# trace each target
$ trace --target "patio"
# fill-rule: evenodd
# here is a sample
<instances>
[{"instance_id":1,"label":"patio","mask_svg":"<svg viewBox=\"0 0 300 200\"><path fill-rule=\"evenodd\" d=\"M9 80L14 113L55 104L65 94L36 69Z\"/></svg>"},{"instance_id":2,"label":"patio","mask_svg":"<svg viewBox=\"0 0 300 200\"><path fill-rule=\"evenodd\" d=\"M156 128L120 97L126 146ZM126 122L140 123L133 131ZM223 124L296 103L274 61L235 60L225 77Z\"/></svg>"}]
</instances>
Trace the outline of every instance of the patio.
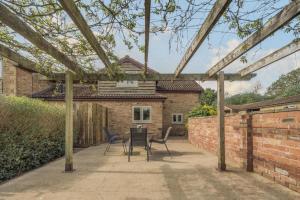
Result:
<instances>
[{"instance_id":1,"label":"patio","mask_svg":"<svg viewBox=\"0 0 300 200\"><path fill-rule=\"evenodd\" d=\"M139 149L140 155L132 156L130 164L127 161L127 157L122 154L122 145L117 146L113 145L107 155L103 157L103 152L105 148L105 144L85 149L74 154L74 166L76 170L74 173L67 173L63 172L64 164L64 159L60 159L23 175L10 181L0 185L0 200L9 199L120 199L139 199L143 200L150 199L239 199L299 199L300 195L255 173L250 173L229 167L227 172L219 172L215 169L217 161L217 157L206 152L200 151L184 140L172 138L169 142L169 146L173 154L173 158L170 158L162 145L153 145L153 154L150 158L150 163L146 162L145 151Z\"/></svg>"}]
</instances>

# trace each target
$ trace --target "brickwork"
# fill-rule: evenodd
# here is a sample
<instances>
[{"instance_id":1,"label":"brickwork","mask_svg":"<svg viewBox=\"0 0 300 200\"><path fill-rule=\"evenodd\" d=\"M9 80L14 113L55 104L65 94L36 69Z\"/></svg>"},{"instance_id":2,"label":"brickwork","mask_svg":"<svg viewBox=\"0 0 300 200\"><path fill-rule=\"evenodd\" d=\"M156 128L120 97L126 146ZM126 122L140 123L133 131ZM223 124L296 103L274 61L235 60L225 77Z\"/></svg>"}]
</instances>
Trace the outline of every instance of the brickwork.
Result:
<instances>
[{"instance_id":1,"label":"brickwork","mask_svg":"<svg viewBox=\"0 0 300 200\"><path fill-rule=\"evenodd\" d=\"M185 135L187 132L185 124L186 122L187 116L186 116L189 111L199 103L199 94L197 93L178 93L164 92L159 94L165 96L167 98L164 103L163 110L163 133L164 131L165 133L169 126L172 126L173 128L171 132L171 135ZM173 124L172 121L172 114L174 113L180 113L184 114L184 123L182 124Z\"/></svg>"},{"instance_id":2,"label":"brickwork","mask_svg":"<svg viewBox=\"0 0 300 200\"><path fill-rule=\"evenodd\" d=\"M15 67L13 62L7 59L3 59L3 72L2 70L3 76L3 93L6 95L16 95L17 91L17 77L16 79L17 72L17 68Z\"/></svg>"},{"instance_id":3,"label":"brickwork","mask_svg":"<svg viewBox=\"0 0 300 200\"><path fill-rule=\"evenodd\" d=\"M122 135L129 133L131 127L136 127L139 123L132 123L132 106L151 106L151 119L152 117L151 123L147 123L143 124L142 123L143 127L147 128L149 133L161 138L163 121L162 117L163 107L163 101L137 101L139 100L131 101L99 101L95 101L104 107L108 108L108 126L111 131L118 133ZM81 104L89 101L78 101L74 100L75 104ZM51 103L65 103L62 101L48 101Z\"/></svg>"},{"instance_id":4,"label":"brickwork","mask_svg":"<svg viewBox=\"0 0 300 200\"><path fill-rule=\"evenodd\" d=\"M291 111L289 112L281 112L255 113L251 115L238 115L240 114L230 115L225 117L225 135L226 157L226 162L241 167L245 168L249 171L253 170L258 173L296 191L300 192L300 111ZM216 154L217 148L217 124L216 117L190 118L188 125L189 141L197 147Z\"/></svg>"}]
</instances>

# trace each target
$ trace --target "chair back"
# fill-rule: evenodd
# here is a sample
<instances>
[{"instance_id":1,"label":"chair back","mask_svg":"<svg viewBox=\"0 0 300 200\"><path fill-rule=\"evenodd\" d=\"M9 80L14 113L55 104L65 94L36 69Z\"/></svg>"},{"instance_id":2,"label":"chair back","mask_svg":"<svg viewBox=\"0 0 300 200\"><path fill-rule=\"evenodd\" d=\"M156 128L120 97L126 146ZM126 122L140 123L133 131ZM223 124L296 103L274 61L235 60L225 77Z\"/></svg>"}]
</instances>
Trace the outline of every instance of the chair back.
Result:
<instances>
[{"instance_id":1,"label":"chair back","mask_svg":"<svg viewBox=\"0 0 300 200\"><path fill-rule=\"evenodd\" d=\"M167 142L169 135L172 129L172 127L169 127L167 130L167 131L163 140L165 141L163 142Z\"/></svg>"},{"instance_id":2,"label":"chair back","mask_svg":"<svg viewBox=\"0 0 300 200\"><path fill-rule=\"evenodd\" d=\"M147 128L130 128L130 132L131 142L133 146L146 146L147 144Z\"/></svg>"},{"instance_id":3,"label":"chair back","mask_svg":"<svg viewBox=\"0 0 300 200\"><path fill-rule=\"evenodd\" d=\"M107 140L109 141L110 140L112 136L109 132L107 128L103 128L103 132L104 132Z\"/></svg>"}]
</instances>

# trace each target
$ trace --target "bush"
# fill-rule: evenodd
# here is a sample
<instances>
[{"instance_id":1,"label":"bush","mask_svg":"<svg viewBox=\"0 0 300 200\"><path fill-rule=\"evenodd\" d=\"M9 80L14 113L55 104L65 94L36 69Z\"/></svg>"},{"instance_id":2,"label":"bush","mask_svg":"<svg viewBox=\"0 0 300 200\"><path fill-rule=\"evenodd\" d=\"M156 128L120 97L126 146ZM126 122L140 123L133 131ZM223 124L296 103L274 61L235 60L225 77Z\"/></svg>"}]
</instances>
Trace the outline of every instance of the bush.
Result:
<instances>
[{"instance_id":1,"label":"bush","mask_svg":"<svg viewBox=\"0 0 300 200\"><path fill-rule=\"evenodd\" d=\"M65 117L65 111L63 106L55 106L38 100L34 100L24 97L0 97L0 176L0 182L18 175L26 171L33 169L54 159L63 156L64 152L64 139Z\"/></svg>"},{"instance_id":2,"label":"bush","mask_svg":"<svg viewBox=\"0 0 300 200\"><path fill-rule=\"evenodd\" d=\"M189 111L188 117L192 117L205 116L210 116L215 115L217 114L216 107L208 105L204 104L206 105L198 105L197 107L193 108L193 109L190 113Z\"/></svg>"}]
</instances>

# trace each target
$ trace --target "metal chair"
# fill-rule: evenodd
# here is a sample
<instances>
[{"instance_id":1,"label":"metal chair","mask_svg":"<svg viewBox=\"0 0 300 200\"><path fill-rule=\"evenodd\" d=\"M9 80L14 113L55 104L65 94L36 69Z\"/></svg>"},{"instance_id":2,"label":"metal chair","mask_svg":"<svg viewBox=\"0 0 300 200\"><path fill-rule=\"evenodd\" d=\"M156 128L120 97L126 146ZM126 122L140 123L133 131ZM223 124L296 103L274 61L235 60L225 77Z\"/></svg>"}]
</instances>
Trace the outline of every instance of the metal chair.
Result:
<instances>
[{"instance_id":1,"label":"metal chair","mask_svg":"<svg viewBox=\"0 0 300 200\"><path fill-rule=\"evenodd\" d=\"M122 143L123 149L125 154L126 152L126 150L124 138L123 138L118 134L110 132L107 128L103 128L103 130L107 138L108 143L104 152L104 155L109 151L111 144L115 144Z\"/></svg>"},{"instance_id":2,"label":"metal chair","mask_svg":"<svg viewBox=\"0 0 300 200\"><path fill-rule=\"evenodd\" d=\"M171 154L167 146L167 144L166 144L170 133L172 129L172 127L169 127L167 130L167 131L164 138L162 139L150 139L150 149L151 151L152 143L155 143L164 144L166 148L169 155L170 157L171 155Z\"/></svg>"},{"instance_id":3,"label":"metal chair","mask_svg":"<svg viewBox=\"0 0 300 200\"><path fill-rule=\"evenodd\" d=\"M139 146L144 147L147 152L147 161L149 161L149 152L150 150L148 137L147 133L147 129L145 128L130 128L130 137L128 143L129 143L128 148L128 162L130 162L130 157L132 154L133 150L133 146Z\"/></svg>"}]
</instances>

